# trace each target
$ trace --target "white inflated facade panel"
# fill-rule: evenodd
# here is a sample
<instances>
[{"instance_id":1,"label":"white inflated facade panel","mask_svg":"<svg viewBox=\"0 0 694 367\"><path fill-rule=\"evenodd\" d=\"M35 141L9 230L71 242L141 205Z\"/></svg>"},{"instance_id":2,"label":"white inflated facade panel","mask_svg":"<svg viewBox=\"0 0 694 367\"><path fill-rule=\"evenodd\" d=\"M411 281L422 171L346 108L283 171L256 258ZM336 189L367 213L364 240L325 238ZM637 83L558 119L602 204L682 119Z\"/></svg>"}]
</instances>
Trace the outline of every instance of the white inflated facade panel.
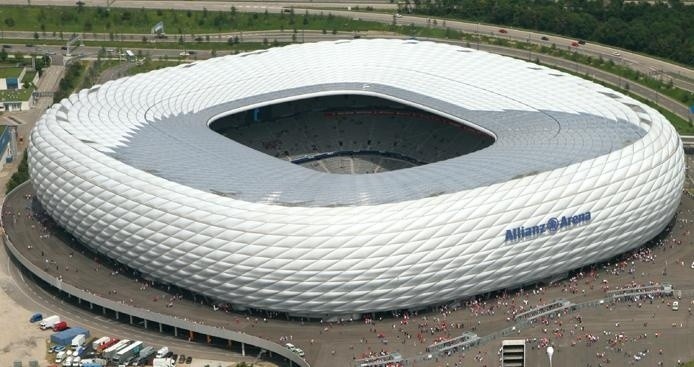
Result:
<instances>
[{"instance_id":1,"label":"white inflated facade panel","mask_svg":"<svg viewBox=\"0 0 694 367\"><path fill-rule=\"evenodd\" d=\"M314 315L355 313L426 306L491 291L525 284L615 256L649 241L670 222L678 206L684 179L684 158L679 136L662 115L645 105L600 86L551 69L482 52L426 42L382 40L294 45L251 55L225 57L118 80L72 96L49 109L31 133L29 152L31 181L42 206L63 227L88 246L147 275L238 306ZM557 156L576 153L581 159L530 174L522 169L525 164L498 161L499 167L518 171L517 177L465 187L438 195L407 196L405 191L381 202L370 196L382 191L365 192L369 204L335 205L293 205L222 196L188 183L192 179L162 173L167 162L157 157L158 149L177 145L190 150L191 162L179 161L183 176L196 165L208 166L214 176L220 152L206 146L190 147L173 130L188 128L198 112L246 97L328 83L364 83L398 88L463 107L471 117L477 112L537 111L565 134L547 132L550 125L528 121L498 121L488 129L499 139L487 150L504 149L497 156L479 152L475 165L517 150L518 163L544 144ZM550 218L577 215L590 211L591 220L513 242L506 240L506 230L547 223ZM393 182L437 178L437 167L466 167L465 159L386 173L383 177ZM581 115L603 117L608 135L614 125L614 139L581 128ZM154 125L161 137L135 154L130 149L138 133ZM304 194L331 188L309 186L332 178L311 171ZM532 142L520 133L525 127L547 133L547 142ZM263 191L263 181L283 179L276 171L255 178L258 187L247 187L249 192ZM594 141L605 151L585 159ZM152 155L151 168L142 161L142 151ZM362 180L377 187L379 173ZM194 129L207 130L206 123L197 121ZM474 169L459 174L476 175ZM239 154L255 155L239 148ZM213 161L194 161L206 157Z\"/></svg>"}]
</instances>

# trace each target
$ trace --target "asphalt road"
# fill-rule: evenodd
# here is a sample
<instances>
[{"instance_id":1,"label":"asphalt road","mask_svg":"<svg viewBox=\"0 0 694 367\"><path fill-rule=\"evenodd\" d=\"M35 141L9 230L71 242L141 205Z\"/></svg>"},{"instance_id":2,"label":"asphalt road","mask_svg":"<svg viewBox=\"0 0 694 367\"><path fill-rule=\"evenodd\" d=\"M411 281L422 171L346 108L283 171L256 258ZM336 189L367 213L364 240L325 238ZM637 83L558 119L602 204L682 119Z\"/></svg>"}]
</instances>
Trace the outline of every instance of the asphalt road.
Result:
<instances>
[{"instance_id":1,"label":"asphalt road","mask_svg":"<svg viewBox=\"0 0 694 367\"><path fill-rule=\"evenodd\" d=\"M634 69L647 74L665 74L673 78L674 84L683 89L694 91L694 73L693 69L648 56L612 47L590 43L574 48L577 52L606 59L611 59L618 63L623 63ZM497 36L509 39L548 45L554 44L558 47L564 47L571 49L571 44L575 39L560 36L503 27L507 33L499 33L500 26L449 20L437 19L435 27L449 28L463 32ZM226 1L177 1L166 1L166 8L200 10L206 8L212 11L228 11L233 4L240 11L248 12L281 11L282 7L294 4L296 9L301 9L304 3L300 4L273 2L238 3ZM348 3L339 3L345 10L331 9L333 15L391 24L394 20L400 24L414 24L418 26L434 26L433 18L405 15L398 17L394 14L350 11L346 10ZM116 7L139 8L162 8L162 3L154 1L136 0L118 0L112 6ZM33 0L31 5L55 5L74 6L74 0ZM89 6L103 6L103 0L83 0ZM8 4L26 5L26 0L3 0ZM329 4L333 6L337 3L310 3L313 8ZM324 10L309 10L309 14L318 14ZM548 42L541 40L543 36L549 38ZM383 3L377 2L369 5L376 6ZM363 2L358 4L366 6Z\"/></svg>"},{"instance_id":2,"label":"asphalt road","mask_svg":"<svg viewBox=\"0 0 694 367\"><path fill-rule=\"evenodd\" d=\"M532 61L537 59L544 65L559 67L571 71L589 75L594 78L622 88L628 84L630 92L655 102L678 115L686 120L692 117L688 107L681 103L654 90L602 70L561 58L527 51L514 48L491 45L481 43L477 44L471 43L470 47L494 53ZM254 32L245 34L243 39L247 42L262 42L266 38L272 40L276 39L281 42L292 42L292 32L278 32ZM174 60L180 57L181 49L164 49L130 48L133 52L145 55L149 54L153 59L166 58ZM14 45L12 49L23 53L35 52L37 51L55 53L54 57L62 57L62 51L59 46L36 45L28 48L23 45ZM299 41L303 38L305 42L312 42L344 39L346 35L340 34L335 35L329 34L325 35L319 32L298 33ZM71 51L75 57L82 56L93 59L99 51L101 47L86 47L78 46ZM212 57L211 50L196 50L194 55L189 56L187 60L200 59L206 59ZM369 34L368 37L397 38L402 38L401 35L380 34L380 35ZM452 44L465 45L467 42L457 41L447 41ZM230 52L218 51L216 56L222 56Z\"/></svg>"}]
</instances>

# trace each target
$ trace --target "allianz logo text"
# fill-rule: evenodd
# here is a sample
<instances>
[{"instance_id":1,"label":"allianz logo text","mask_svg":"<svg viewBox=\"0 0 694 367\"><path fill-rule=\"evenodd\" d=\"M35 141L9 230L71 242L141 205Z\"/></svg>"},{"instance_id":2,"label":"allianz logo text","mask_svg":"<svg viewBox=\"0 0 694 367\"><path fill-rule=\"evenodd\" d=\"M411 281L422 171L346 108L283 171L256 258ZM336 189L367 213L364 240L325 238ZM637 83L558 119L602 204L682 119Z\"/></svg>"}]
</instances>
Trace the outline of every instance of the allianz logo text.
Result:
<instances>
[{"instance_id":1,"label":"allianz logo text","mask_svg":"<svg viewBox=\"0 0 694 367\"><path fill-rule=\"evenodd\" d=\"M534 226L526 227L521 226L516 228L506 230L505 239L507 241L519 241L536 237L546 233L553 234L560 230L570 227L589 222L591 221L591 211L571 216L562 216L561 218L553 217L549 219L546 223L542 223Z\"/></svg>"}]
</instances>

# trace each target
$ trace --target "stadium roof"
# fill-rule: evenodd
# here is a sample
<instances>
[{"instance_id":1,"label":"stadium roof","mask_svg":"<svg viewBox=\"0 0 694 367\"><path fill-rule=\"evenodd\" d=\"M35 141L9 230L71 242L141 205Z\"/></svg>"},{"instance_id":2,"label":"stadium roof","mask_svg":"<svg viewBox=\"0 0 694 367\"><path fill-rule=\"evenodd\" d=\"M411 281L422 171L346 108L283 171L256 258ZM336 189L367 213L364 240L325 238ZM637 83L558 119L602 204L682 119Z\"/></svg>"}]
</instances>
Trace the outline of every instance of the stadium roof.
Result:
<instances>
[{"instance_id":1,"label":"stadium roof","mask_svg":"<svg viewBox=\"0 0 694 367\"><path fill-rule=\"evenodd\" d=\"M368 205L406 201L486 186L575 164L621 149L645 136L649 122L640 107L600 86L549 68L461 47L427 42L392 40L352 40L289 46L185 65L109 82L108 87L82 91L69 112L75 117L59 119L65 130L91 147L135 168L189 187L245 201L281 205L319 207ZM275 158L231 140L211 130L207 125L221 116L261 106L298 99L337 94L361 94L390 99L444 116L492 134L496 140L491 146L470 154L413 168L367 175L338 175L319 172Z\"/></svg>"}]
</instances>

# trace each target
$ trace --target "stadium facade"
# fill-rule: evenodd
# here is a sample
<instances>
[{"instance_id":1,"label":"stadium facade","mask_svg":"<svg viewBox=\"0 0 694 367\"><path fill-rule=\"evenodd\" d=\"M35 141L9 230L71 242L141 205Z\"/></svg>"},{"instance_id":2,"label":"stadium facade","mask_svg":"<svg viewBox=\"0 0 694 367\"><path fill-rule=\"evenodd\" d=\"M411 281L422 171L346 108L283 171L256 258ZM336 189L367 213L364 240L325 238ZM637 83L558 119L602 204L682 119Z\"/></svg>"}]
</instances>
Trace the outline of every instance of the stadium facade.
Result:
<instances>
[{"instance_id":1,"label":"stadium facade","mask_svg":"<svg viewBox=\"0 0 694 367\"><path fill-rule=\"evenodd\" d=\"M660 113L634 99L588 81L546 67L462 47L410 40L344 40L282 47L202 61L121 79L80 91L50 108L32 131L29 150L30 175L38 200L53 219L86 245L159 281L177 285L235 306L317 316L419 308L534 282L609 258L644 244L664 229L675 215L683 188L684 158L680 137ZM425 149L414 149L427 164L372 174L338 174L322 172L292 163L291 151L279 158L237 142L210 128L218 120L245 113L255 116L274 105L330 96L374 97L450 121L491 139L491 144L455 157L429 160ZM263 140L261 145L271 151L278 144L297 147L327 135L305 131L303 140L282 141L292 128L279 131L273 144ZM377 151L407 143L400 133L380 136ZM426 146L444 145L442 137ZM301 125L302 131L323 125Z\"/></svg>"}]
</instances>

